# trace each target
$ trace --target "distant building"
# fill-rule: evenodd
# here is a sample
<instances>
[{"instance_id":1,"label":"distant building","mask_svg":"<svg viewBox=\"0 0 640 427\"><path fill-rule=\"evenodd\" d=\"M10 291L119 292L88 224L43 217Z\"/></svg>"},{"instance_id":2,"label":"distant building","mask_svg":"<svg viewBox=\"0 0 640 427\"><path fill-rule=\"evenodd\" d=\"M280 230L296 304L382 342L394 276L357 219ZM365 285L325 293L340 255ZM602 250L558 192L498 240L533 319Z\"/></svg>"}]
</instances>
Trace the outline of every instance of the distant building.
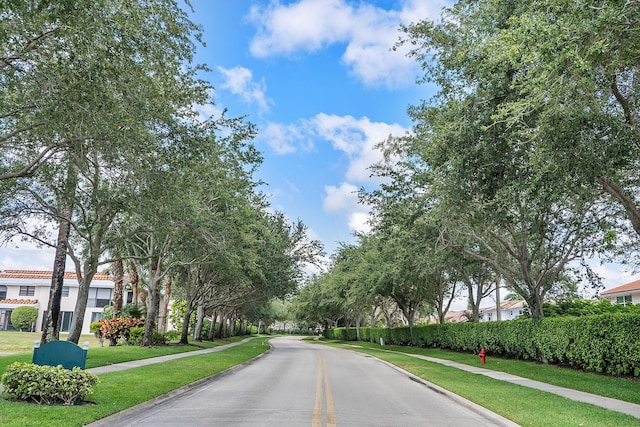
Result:
<instances>
[{"instance_id":1,"label":"distant building","mask_svg":"<svg viewBox=\"0 0 640 427\"><path fill-rule=\"evenodd\" d=\"M468 316L470 315L470 311L466 310L462 310L460 311L448 311L445 315L445 322L448 323L458 323L470 321L469 320Z\"/></svg>"},{"instance_id":2,"label":"distant building","mask_svg":"<svg viewBox=\"0 0 640 427\"><path fill-rule=\"evenodd\" d=\"M607 299L613 304L629 305L636 304L640 304L640 279L602 292L599 295Z\"/></svg>"},{"instance_id":3,"label":"distant building","mask_svg":"<svg viewBox=\"0 0 640 427\"><path fill-rule=\"evenodd\" d=\"M508 320L512 320L517 318L524 314L524 309L528 306L524 300L515 300L513 301L506 301L501 303L499 308L501 316L500 315L500 320L504 321ZM498 309L497 305L492 307L480 308L480 322L494 321L498 320L497 315Z\"/></svg>"},{"instance_id":4,"label":"distant building","mask_svg":"<svg viewBox=\"0 0 640 427\"><path fill-rule=\"evenodd\" d=\"M38 317L34 327L34 332L41 332L46 319L52 275L52 271L16 270L0 270L0 330L14 330L10 320L12 311L19 306L31 306L38 309ZM112 304L114 283L109 275L97 272L92 281L83 325L82 334L89 334L90 323L102 319L103 315L103 307ZM65 272L61 304L61 332L69 332L78 293L79 286L75 273Z\"/></svg>"}]
</instances>

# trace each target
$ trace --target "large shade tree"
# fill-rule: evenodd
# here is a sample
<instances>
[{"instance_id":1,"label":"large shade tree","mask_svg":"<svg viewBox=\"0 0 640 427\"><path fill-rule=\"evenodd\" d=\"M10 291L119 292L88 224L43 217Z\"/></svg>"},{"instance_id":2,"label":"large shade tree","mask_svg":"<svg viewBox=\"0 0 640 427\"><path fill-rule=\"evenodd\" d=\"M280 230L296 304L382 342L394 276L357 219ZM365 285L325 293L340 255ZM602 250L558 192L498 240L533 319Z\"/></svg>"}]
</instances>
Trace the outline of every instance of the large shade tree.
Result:
<instances>
[{"instance_id":1,"label":"large shade tree","mask_svg":"<svg viewBox=\"0 0 640 427\"><path fill-rule=\"evenodd\" d=\"M497 60L493 37L524 9L522 4L508 6L499 2L461 2L444 12L442 23L421 22L405 28L407 40L416 46L412 53L424 66L427 80L437 83L440 89L435 98L409 109L410 114L415 121L414 134L394 141L394 150L412 160L414 166L410 180L422 186L437 202L449 242L469 256L489 265L526 299L535 320L542 316L542 301L570 262L590 255L595 246L603 219L594 185L578 183L543 166L539 141L530 131L540 117L540 113L532 113L513 121L497 120L505 105L517 105L528 102L527 93L517 82L520 70L507 60Z\"/></svg>"},{"instance_id":2,"label":"large shade tree","mask_svg":"<svg viewBox=\"0 0 640 427\"><path fill-rule=\"evenodd\" d=\"M70 238L81 249L83 261L76 263L79 277L87 278L81 289L88 288L97 260L106 249L100 243L124 202L108 203L104 197L113 198L119 190L113 183L144 166L137 159L141 153L154 153L158 143L164 144L173 137L166 134L176 120L193 118L192 105L207 102L209 88L194 76L199 67L191 64L199 31L176 2L161 0L138 2L104 1L55 2L41 1L6 1L0 28L3 50L1 54L0 139L3 150L0 178L31 192L35 199L47 202L41 214L60 226L59 239L36 236L40 241L59 248L54 268L50 316L55 315L66 255L74 250ZM3 184L3 221L24 217L31 212L18 212L19 204L13 204L17 190ZM48 324L46 338L57 338L56 322L53 318ZM75 223L79 214L89 220L83 226ZM4 228L14 232L16 224L10 223ZM36 190L34 183L51 185ZM73 321L80 322L81 306ZM93 205L80 205L81 199ZM77 339L75 332L69 338Z\"/></svg>"}]
</instances>

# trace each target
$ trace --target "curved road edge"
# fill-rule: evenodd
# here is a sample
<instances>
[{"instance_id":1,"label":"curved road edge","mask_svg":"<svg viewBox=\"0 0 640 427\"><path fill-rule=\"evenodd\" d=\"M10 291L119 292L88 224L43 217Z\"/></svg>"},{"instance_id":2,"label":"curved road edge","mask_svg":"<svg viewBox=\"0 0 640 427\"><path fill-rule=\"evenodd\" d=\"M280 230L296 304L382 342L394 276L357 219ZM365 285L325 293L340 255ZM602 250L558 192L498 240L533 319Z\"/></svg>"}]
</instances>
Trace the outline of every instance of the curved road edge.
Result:
<instances>
[{"instance_id":1,"label":"curved road edge","mask_svg":"<svg viewBox=\"0 0 640 427\"><path fill-rule=\"evenodd\" d=\"M505 427L519 427L520 425L490 410L467 399L441 387L433 383L427 381L389 362L367 354L368 357L371 357L399 372L406 376L411 380L426 387L435 392L444 396L458 404L465 407L474 412L479 414L487 419L492 421L496 426ZM342 350L351 351L347 349Z\"/></svg>"}]
</instances>

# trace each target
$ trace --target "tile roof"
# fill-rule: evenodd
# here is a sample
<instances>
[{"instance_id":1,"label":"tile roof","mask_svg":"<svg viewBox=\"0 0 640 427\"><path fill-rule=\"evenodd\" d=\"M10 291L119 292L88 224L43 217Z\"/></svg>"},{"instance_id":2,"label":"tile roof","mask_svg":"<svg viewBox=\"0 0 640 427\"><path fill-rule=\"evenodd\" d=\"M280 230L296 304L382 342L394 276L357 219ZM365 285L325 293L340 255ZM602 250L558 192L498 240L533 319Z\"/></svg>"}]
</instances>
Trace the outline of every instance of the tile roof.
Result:
<instances>
[{"instance_id":1,"label":"tile roof","mask_svg":"<svg viewBox=\"0 0 640 427\"><path fill-rule=\"evenodd\" d=\"M637 280L632 282L601 292L600 291L600 295L607 295L614 294L622 292L626 292L640 290L640 280Z\"/></svg>"},{"instance_id":2,"label":"tile roof","mask_svg":"<svg viewBox=\"0 0 640 427\"><path fill-rule=\"evenodd\" d=\"M467 316L468 311L467 310L464 310L460 311L448 311L445 315L445 321L453 323L467 322L469 320Z\"/></svg>"},{"instance_id":3,"label":"tile roof","mask_svg":"<svg viewBox=\"0 0 640 427\"><path fill-rule=\"evenodd\" d=\"M36 299L3 299L5 300L0 300L0 304L7 304L26 305L33 305L38 304L38 300Z\"/></svg>"},{"instance_id":4,"label":"tile roof","mask_svg":"<svg viewBox=\"0 0 640 427\"><path fill-rule=\"evenodd\" d=\"M53 273L52 271L38 270L12 270L8 269L6 270L0 270L0 279L44 279L51 280ZM112 280L111 276L107 274L98 272L93 278L93 280ZM76 280L76 272L65 272L64 277L65 279Z\"/></svg>"},{"instance_id":5,"label":"tile roof","mask_svg":"<svg viewBox=\"0 0 640 427\"><path fill-rule=\"evenodd\" d=\"M526 302L523 300L511 300L509 301L505 301L500 304L500 310L506 310L514 308L523 308L527 306ZM493 311L497 310L495 304L494 306L484 307L480 307L480 312Z\"/></svg>"}]
</instances>

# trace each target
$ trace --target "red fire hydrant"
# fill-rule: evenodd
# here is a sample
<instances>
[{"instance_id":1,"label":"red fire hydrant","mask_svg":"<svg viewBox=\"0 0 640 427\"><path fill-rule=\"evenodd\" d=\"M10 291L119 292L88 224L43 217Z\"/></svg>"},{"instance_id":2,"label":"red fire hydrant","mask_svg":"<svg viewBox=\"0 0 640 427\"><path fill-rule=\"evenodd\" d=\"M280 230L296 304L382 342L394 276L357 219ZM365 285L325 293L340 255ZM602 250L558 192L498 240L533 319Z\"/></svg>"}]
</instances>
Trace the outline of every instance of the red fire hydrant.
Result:
<instances>
[{"instance_id":1,"label":"red fire hydrant","mask_svg":"<svg viewBox=\"0 0 640 427\"><path fill-rule=\"evenodd\" d=\"M478 355L481 359L481 363L483 366L486 362L485 363L486 353L485 348L482 348L480 351L479 355Z\"/></svg>"}]
</instances>

